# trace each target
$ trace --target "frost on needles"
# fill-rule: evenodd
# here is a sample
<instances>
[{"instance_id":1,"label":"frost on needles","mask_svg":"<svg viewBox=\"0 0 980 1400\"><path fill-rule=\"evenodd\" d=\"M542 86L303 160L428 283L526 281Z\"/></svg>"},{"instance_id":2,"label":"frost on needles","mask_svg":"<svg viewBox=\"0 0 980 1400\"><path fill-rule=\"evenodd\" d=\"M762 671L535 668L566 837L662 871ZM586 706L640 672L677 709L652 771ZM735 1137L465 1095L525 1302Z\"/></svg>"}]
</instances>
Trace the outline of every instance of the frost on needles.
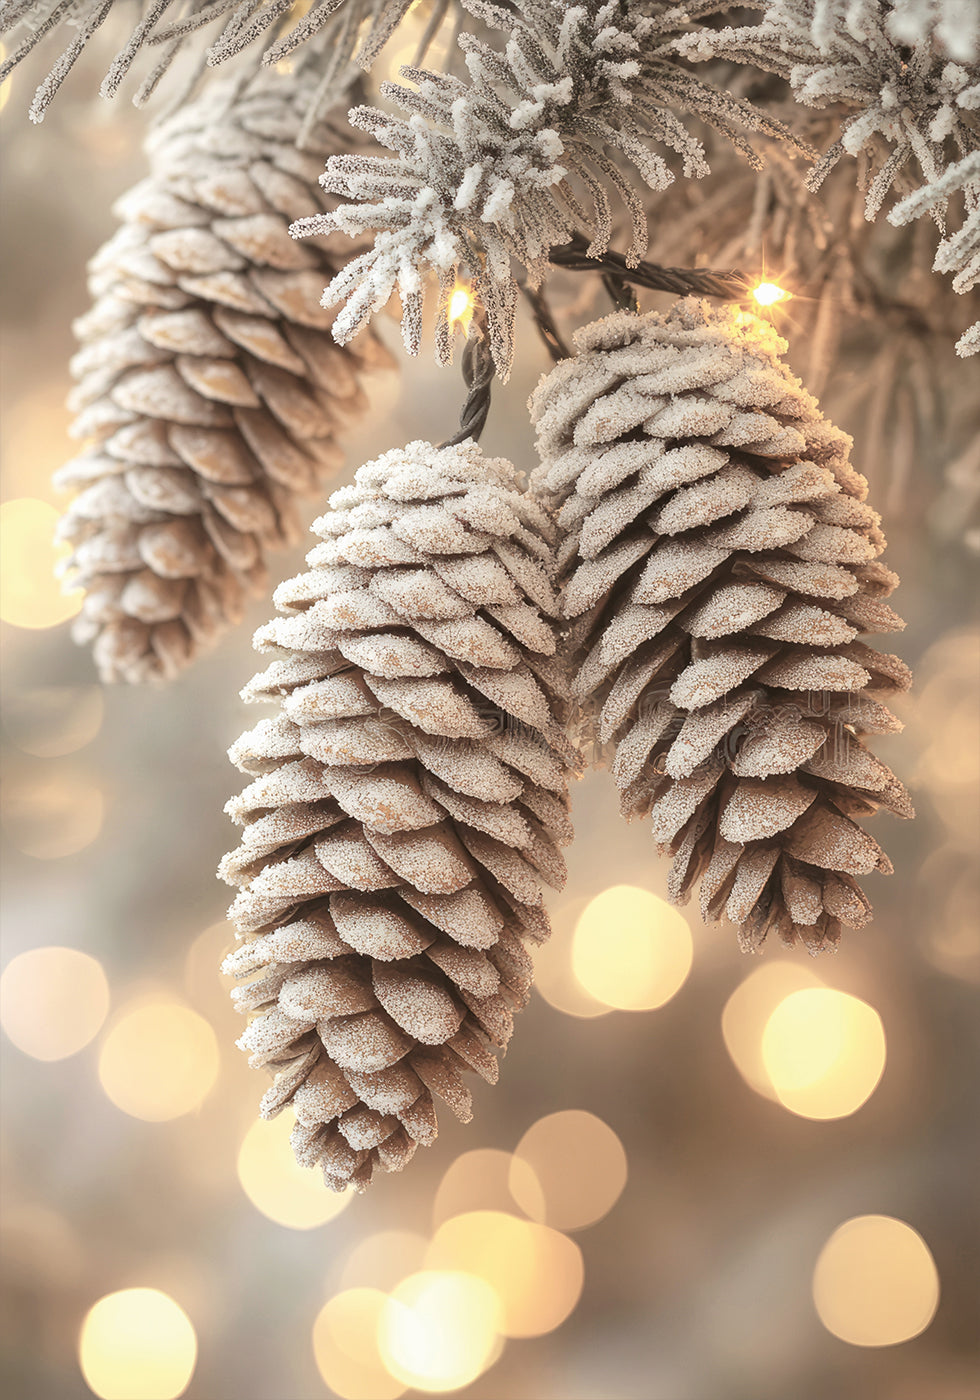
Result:
<instances>
[{"instance_id":1,"label":"frost on needles","mask_svg":"<svg viewBox=\"0 0 980 1400\"><path fill-rule=\"evenodd\" d=\"M437 327L437 359L448 364L453 353L446 305L455 280L465 268L486 314L497 373L506 379L513 360L513 327L521 275L536 287L549 270L548 250L587 229L593 256L608 249L613 229L613 194L627 210L632 231L626 257L635 266L648 246L643 189L662 190L673 181L672 155L686 176L699 177L709 172L702 145L676 113L691 114L720 132L754 165L760 162L738 126L788 140L801 152L811 154L783 125L746 102L704 82L679 62L672 46L687 22L725 9L715 0L679 7L608 2L569 6L554 0L525 0L518 13L480 0L463 0L465 9L488 28L509 35L501 50L468 33L459 36L469 80L410 67L400 70L415 89L385 82L380 92L407 113L403 119L373 107L355 107L350 118L393 156L338 155L329 160L321 182L329 192L357 201L293 226L297 235L342 231L354 237L374 231L374 246L340 271L324 294L327 305L346 301L334 324L334 336L344 344L398 291L405 348L417 355L422 338L422 310L427 276L435 271L441 290Z\"/></svg>"},{"instance_id":2,"label":"frost on needles","mask_svg":"<svg viewBox=\"0 0 980 1400\"><path fill-rule=\"evenodd\" d=\"M894 5L877 0L767 0L758 24L701 31L678 40L676 50L696 59L724 59L773 73L787 80L799 105L841 111L840 133L808 176L807 187L816 191L830 170L846 155L861 159L866 192L865 217L874 220L891 196L887 220L898 227L929 212L941 233L933 270L952 274L954 291L967 294L980 280L980 154L980 5L956 6L955 0L910 0ZM980 351L980 320L957 341L957 352L964 356Z\"/></svg>"}]
</instances>

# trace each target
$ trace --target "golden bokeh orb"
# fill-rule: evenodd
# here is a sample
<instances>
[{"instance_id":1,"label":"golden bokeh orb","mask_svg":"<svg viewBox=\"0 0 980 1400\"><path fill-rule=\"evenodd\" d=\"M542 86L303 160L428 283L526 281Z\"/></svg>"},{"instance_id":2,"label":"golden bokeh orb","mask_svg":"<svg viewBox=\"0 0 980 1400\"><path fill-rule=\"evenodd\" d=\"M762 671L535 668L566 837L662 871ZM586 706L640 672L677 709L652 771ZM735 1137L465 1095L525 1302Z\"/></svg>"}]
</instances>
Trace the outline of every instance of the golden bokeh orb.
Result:
<instances>
[{"instance_id":1,"label":"golden bokeh orb","mask_svg":"<svg viewBox=\"0 0 980 1400\"><path fill-rule=\"evenodd\" d=\"M321 1226L339 1215L348 1205L352 1192L337 1193L326 1187L319 1170L302 1167L296 1160L289 1140L294 1121L292 1114L284 1112L270 1120L258 1119L249 1128L240 1146L237 1162L237 1174L243 1190L257 1210L274 1222L291 1229L304 1230Z\"/></svg>"},{"instance_id":2,"label":"golden bokeh orb","mask_svg":"<svg viewBox=\"0 0 980 1400\"><path fill-rule=\"evenodd\" d=\"M929 1326L937 1310L940 1294L939 1276L931 1252L919 1233L900 1219L882 1215L866 1215L850 1219L837 1228L821 1250L813 1275L813 1299L820 1321L833 1335L854 1346L877 1347L899 1344L918 1335Z\"/></svg>"},{"instance_id":3,"label":"golden bokeh orb","mask_svg":"<svg viewBox=\"0 0 980 1400\"><path fill-rule=\"evenodd\" d=\"M41 1061L56 1061L75 1054L91 1042L101 1029L109 1010L110 994L107 978L101 964L94 958L74 948L47 946L22 953L12 959L0 977L0 1024L8 1037L23 1053Z\"/></svg>"},{"instance_id":4,"label":"golden bokeh orb","mask_svg":"<svg viewBox=\"0 0 980 1400\"><path fill-rule=\"evenodd\" d=\"M590 996L610 1007L621 1010L642 1011L661 1007L676 994L688 976L693 958L693 942L688 924L681 913L650 891L630 885L618 885L604 891L588 902L577 922L572 947L572 964L577 981Z\"/></svg>"},{"instance_id":5,"label":"golden bokeh orb","mask_svg":"<svg viewBox=\"0 0 980 1400\"><path fill-rule=\"evenodd\" d=\"M438 1225L453 1216L476 1210L512 1211L515 1204L535 1219L544 1219L545 1203L540 1183L529 1163L499 1149L474 1149L457 1157L443 1175L434 1200L433 1209L434 1224Z\"/></svg>"},{"instance_id":6,"label":"golden bokeh orb","mask_svg":"<svg viewBox=\"0 0 980 1400\"><path fill-rule=\"evenodd\" d=\"M82 1325L79 1342L79 1362L87 1385L102 1400L175 1400L184 1393L193 1375L197 1354L197 1341L194 1327L186 1313L170 1295L153 1288L131 1288L105 1295L90 1310Z\"/></svg>"},{"instance_id":7,"label":"golden bokeh orb","mask_svg":"<svg viewBox=\"0 0 980 1400\"><path fill-rule=\"evenodd\" d=\"M362 1238L352 1249L346 1260L340 1278L341 1288L346 1289L365 1287L389 1291L405 1277L422 1269L429 1242L422 1234L407 1230L394 1229L377 1232Z\"/></svg>"},{"instance_id":8,"label":"golden bokeh orb","mask_svg":"<svg viewBox=\"0 0 980 1400\"><path fill-rule=\"evenodd\" d=\"M69 762L54 762L8 771L0 798L0 817L6 834L19 852L38 860L59 860L77 854L92 844L101 833L105 811L105 797L92 773Z\"/></svg>"},{"instance_id":9,"label":"golden bokeh orb","mask_svg":"<svg viewBox=\"0 0 980 1400\"><path fill-rule=\"evenodd\" d=\"M67 547L55 547L54 536L60 513L52 503L24 496L0 504L0 617L5 622L23 629L35 630L54 627L76 615L81 606L82 590L74 590L69 596L63 593L54 571L58 558L68 552Z\"/></svg>"},{"instance_id":10,"label":"golden bokeh orb","mask_svg":"<svg viewBox=\"0 0 980 1400\"><path fill-rule=\"evenodd\" d=\"M381 1313L378 1328L379 1351L387 1371L406 1386L428 1393L444 1393L468 1386L491 1365L499 1354L503 1318L501 1305L495 1290L483 1279L465 1272L424 1270L405 1278L390 1294Z\"/></svg>"},{"instance_id":11,"label":"golden bokeh orb","mask_svg":"<svg viewBox=\"0 0 980 1400\"><path fill-rule=\"evenodd\" d=\"M763 1063L779 1103L802 1117L824 1120L848 1116L862 1106L876 1089L886 1066L886 1045L884 1029L878 1012L863 1000L832 988L820 987L793 991L775 1007L762 1033L761 1050Z\"/></svg>"},{"instance_id":12,"label":"golden bokeh orb","mask_svg":"<svg viewBox=\"0 0 980 1400\"><path fill-rule=\"evenodd\" d=\"M405 1393L406 1385L391 1374L383 1364L378 1345L379 1325L388 1300L386 1293L374 1287L356 1287L343 1290L328 1301L316 1318L313 1328L313 1349L318 1370L327 1388L343 1400L396 1400Z\"/></svg>"},{"instance_id":13,"label":"golden bokeh orb","mask_svg":"<svg viewBox=\"0 0 980 1400\"><path fill-rule=\"evenodd\" d=\"M552 1331L563 1323L578 1303L585 1278L581 1251L575 1243L559 1231L503 1212L486 1210L461 1214L443 1223L435 1233L426 1261L426 1267L435 1270L457 1270L475 1275L491 1285L500 1302L502 1314L501 1333L512 1338L538 1336Z\"/></svg>"},{"instance_id":14,"label":"golden bokeh orb","mask_svg":"<svg viewBox=\"0 0 980 1400\"><path fill-rule=\"evenodd\" d=\"M515 1150L510 1182L512 1194L526 1214L559 1230L575 1230L595 1223L611 1210L625 1187L628 1171L626 1153L616 1132L594 1114L580 1110L567 1110L541 1118L523 1135ZM522 1164L531 1168L542 1197L526 1193L526 1178Z\"/></svg>"},{"instance_id":15,"label":"golden bokeh orb","mask_svg":"<svg viewBox=\"0 0 980 1400\"><path fill-rule=\"evenodd\" d=\"M721 1019L722 1036L727 1050L736 1068L746 1083L758 1093L773 1100L777 1097L763 1060L762 1039L767 1022L775 1009L792 992L825 985L818 977L801 963L777 959L754 969L739 985L726 1002Z\"/></svg>"},{"instance_id":16,"label":"golden bokeh orb","mask_svg":"<svg viewBox=\"0 0 980 1400\"><path fill-rule=\"evenodd\" d=\"M129 1115L148 1121L166 1121L198 1109L213 1087L219 1071L219 1052L216 1038L210 1024L196 1012L179 1002L159 999L139 1004L123 1012L104 1038L99 1061L99 1077L104 1091L114 1104Z\"/></svg>"},{"instance_id":17,"label":"golden bokeh orb","mask_svg":"<svg viewBox=\"0 0 980 1400\"><path fill-rule=\"evenodd\" d=\"M609 1014L613 1008L587 992L575 974L573 959L575 928L580 915L588 903L585 897L562 901L548 911L553 931L548 939L531 950L534 964L534 990L555 1010L582 1019L591 1019Z\"/></svg>"}]
</instances>

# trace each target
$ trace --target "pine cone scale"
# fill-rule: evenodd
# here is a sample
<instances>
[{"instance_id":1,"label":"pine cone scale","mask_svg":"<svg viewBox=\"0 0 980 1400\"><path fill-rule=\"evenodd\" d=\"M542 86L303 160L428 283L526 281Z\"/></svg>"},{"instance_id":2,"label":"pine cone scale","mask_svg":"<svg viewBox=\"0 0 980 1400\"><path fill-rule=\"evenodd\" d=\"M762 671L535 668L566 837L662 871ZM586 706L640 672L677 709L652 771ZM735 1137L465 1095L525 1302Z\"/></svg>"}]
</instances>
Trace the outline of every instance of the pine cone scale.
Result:
<instances>
[{"instance_id":1,"label":"pine cone scale","mask_svg":"<svg viewBox=\"0 0 980 1400\"><path fill-rule=\"evenodd\" d=\"M274 1063L306 1057L314 1026L328 1074L341 1074L355 1101L313 1095L286 1069L289 1087L271 1097L269 1112L293 1101L299 1124L294 1141L300 1161L321 1163L328 1185L364 1187L376 1167L397 1171L436 1131L433 1093L465 1120L472 1110L463 1071L496 1078L492 1046L505 1047L530 985L524 941L542 938L542 882L560 885L565 873L555 843L568 840L566 749L552 694L531 668L555 653L554 627L517 580L527 573L553 597L540 561L551 553L548 518L520 499L509 464L484 460L472 444L440 451L418 442L360 470L354 485L337 493L316 528L325 544L310 551L310 572L279 587L276 598L285 615L257 632L256 646L286 651L246 693L282 696L280 717L246 734L231 753L242 770L260 774L228 811L246 827L241 848L223 862L222 876L243 886L231 913L254 956L229 958L228 969L245 976L261 965L270 968L270 992L241 1042L258 1064L274 1044ZM326 950L291 967L292 949L306 951L311 917L330 934ZM343 986L332 974L338 956L345 967ZM336 999L351 982L357 1002Z\"/></svg>"},{"instance_id":2,"label":"pine cone scale","mask_svg":"<svg viewBox=\"0 0 980 1400\"><path fill-rule=\"evenodd\" d=\"M298 245L287 232L302 192L315 203L316 157L297 157L291 144L301 125L307 78L294 90L261 82L230 105L223 84L158 128L148 142L153 173L116 206L124 225L90 264L94 309L75 324L83 345L73 361L75 434L95 443L62 471L59 483L74 488L113 482L113 496L102 499L83 490L68 508L63 533L75 546L67 571L88 590L76 631L80 640L94 640L96 659L105 680L167 678L239 617L245 597L263 584L262 556L295 537L294 500L339 464L336 429L360 405L359 373L381 355L373 338L356 355L338 348L325 334L333 319L317 304L328 257L317 244ZM145 579L133 586L105 575L148 570L163 579L193 579L181 596L152 606L147 592L167 593ZM204 525L177 563L177 538L163 528L182 519ZM245 130L270 102L279 111L278 136ZM121 520L129 523L135 548L111 557ZM335 138L323 122L309 138L324 151Z\"/></svg>"},{"instance_id":3,"label":"pine cone scale","mask_svg":"<svg viewBox=\"0 0 980 1400\"><path fill-rule=\"evenodd\" d=\"M743 947L756 948L770 929L787 942L799 937L812 951L839 938L841 922L866 923L868 903L845 879L889 867L881 849L851 818L883 808L911 816L905 789L863 746L860 734L885 731L895 722L876 698L908 686L908 668L857 640L864 631L897 628L901 620L875 600L894 586L894 576L876 561L884 545L876 514L862 502L867 486L846 460L849 441L823 420L816 404L778 360L783 346L769 327L740 312L687 300L664 316L616 314L578 333L578 355L544 378L531 402L543 461L531 484L567 533L558 550L563 573L562 609L576 672L573 693L597 707L596 737L616 750L612 766L626 815L648 815L655 839L674 857L670 893L682 902L700 877L704 916L738 923Z\"/></svg>"}]
</instances>

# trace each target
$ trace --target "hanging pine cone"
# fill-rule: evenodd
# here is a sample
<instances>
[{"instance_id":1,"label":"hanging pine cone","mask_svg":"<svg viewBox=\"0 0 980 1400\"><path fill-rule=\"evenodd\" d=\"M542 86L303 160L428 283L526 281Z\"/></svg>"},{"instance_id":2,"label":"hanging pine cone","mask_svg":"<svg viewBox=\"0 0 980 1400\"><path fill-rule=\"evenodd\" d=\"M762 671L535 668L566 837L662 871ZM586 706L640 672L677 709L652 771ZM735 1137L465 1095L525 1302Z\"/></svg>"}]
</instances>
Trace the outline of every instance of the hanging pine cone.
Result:
<instances>
[{"instance_id":1,"label":"hanging pine cone","mask_svg":"<svg viewBox=\"0 0 980 1400\"><path fill-rule=\"evenodd\" d=\"M891 772L866 749L861 736L901 728L879 699L910 684L903 662L868 648L858 636L904 626L884 600L898 581L876 558L885 548L877 514L863 503L867 483L847 463L851 440L824 419L816 402L778 358L787 347L769 324L738 310L685 298L666 315L618 313L593 324L577 336L578 353L545 376L531 400L542 462L531 482L536 496L559 512L563 617L577 674L572 691L596 703L595 738L615 751L613 770L626 816L650 816L656 841L673 859L669 889L682 904L699 878L702 914L736 923L743 948L756 950L771 929L788 945L798 937L813 951L869 920L870 905L853 877L892 868L878 845L853 819L882 807L911 817L907 793Z\"/></svg>"},{"instance_id":2,"label":"hanging pine cone","mask_svg":"<svg viewBox=\"0 0 980 1400\"><path fill-rule=\"evenodd\" d=\"M69 404L78 414L72 434L87 441L85 451L57 473L56 484L78 491L63 521L62 536L75 546L66 573L88 592L74 630L77 641L91 643L104 680L168 679L242 614L244 599L264 585L264 552L296 539L295 502L340 464L335 431L363 406L358 372L384 358L378 341L367 335L353 351L339 349L328 332L333 316L318 305L324 276L336 271L335 260L316 244L297 244L287 232L293 218L325 203L316 183L323 159L339 139L327 122L316 125L302 152L294 145L311 95L312 77L289 83L265 77L241 97L238 84L221 83L149 134L150 176L118 201L122 226L89 265L94 307L75 324L82 346L71 365L78 382Z\"/></svg>"},{"instance_id":3,"label":"hanging pine cone","mask_svg":"<svg viewBox=\"0 0 980 1400\"><path fill-rule=\"evenodd\" d=\"M290 1104L297 1118L292 1141L301 1164L321 1164L328 1185L365 1187L376 1166L396 1171L437 1134L433 1092L465 1122L472 1102L461 1073L469 1067L491 1083L498 1077L492 1046L505 1047L515 1011L528 999L532 971L526 946L548 936L540 881L560 888L566 875L558 846L570 839L566 766L573 758L556 717L551 526L540 508L517 491L511 464L487 458L469 441L440 450L418 441L362 467L313 527L322 540L308 555L310 571L279 586L274 600L287 615L259 630L255 645L284 653L242 693L249 699L282 698L280 713L244 736L230 752L235 764L256 779L226 809L245 828L241 845L222 864L221 876L242 889L231 910L242 944L224 965L234 975L265 974L235 993L241 1010L256 1013L239 1044L278 1074L260 1109L269 1118Z\"/></svg>"}]
</instances>

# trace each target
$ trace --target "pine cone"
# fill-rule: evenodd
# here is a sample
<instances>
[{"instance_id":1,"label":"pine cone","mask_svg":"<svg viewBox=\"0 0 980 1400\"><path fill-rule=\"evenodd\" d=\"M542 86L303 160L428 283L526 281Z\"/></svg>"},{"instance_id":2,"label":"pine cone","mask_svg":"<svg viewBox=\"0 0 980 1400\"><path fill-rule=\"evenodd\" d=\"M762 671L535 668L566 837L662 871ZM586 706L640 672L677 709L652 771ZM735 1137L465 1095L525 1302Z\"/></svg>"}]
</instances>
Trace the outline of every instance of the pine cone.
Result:
<instances>
[{"instance_id":1,"label":"pine cone","mask_svg":"<svg viewBox=\"0 0 980 1400\"><path fill-rule=\"evenodd\" d=\"M322 540L308 555L310 571L279 586L274 599L283 613L255 636L258 648L284 653L242 693L248 699L282 698L281 711L239 740L230 757L256 780L226 809L245 828L241 846L222 863L221 877L242 887L230 914L244 943L224 964L234 975L265 974L236 993L241 1010L257 1012L239 1044L278 1074L260 1109L268 1118L290 1103L297 1116L292 1142L301 1164L321 1163L328 1186L365 1188L376 1165L398 1171L437 1131L432 1092L468 1121L472 1103L461 1072L469 1068L494 1083L498 1067L491 1047L507 1045L514 1012L528 1000L532 972L526 946L549 935L540 881L560 888L566 875L558 845L570 840L566 764L575 761L555 714L555 597L549 580L552 528L542 509L518 492L510 462L485 459L470 441L440 450L418 441L362 467L313 527Z\"/></svg>"},{"instance_id":2,"label":"pine cone","mask_svg":"<svg viewBox=\"0 0 980 1400\"><path fill-rule=\"evenodd\" d=\"M578 354L545 376L530 402L543 462L532 478L532 492L558 514L564 537L558 555L578 700L594 699L596 738L615 751L613 770L626 816L650 815L660 848L674 857L669 889L682 904L699 878L704 918L729 917L746 949L757 949L771 928L789 945L798 937L812 950L839 940L841 924L856 928L869 920L870 905L853 877L892 867L876 842L852 818L883 808L911 817L907 793L891 772L867 750L860 736L901 728L877 697L908 687L910 674L899 658L875 652L857 637L904 626L884 600L898 581L876 558L885 546L877 514L863 503L867 483L847 463L851 440L822 418L818 405L778 357L787 347L768 323L737 309L684 299L666 315L619 313L594 323L577 336Z\"/></svg>"},{"instance_id":3,"label":"pine cone","mask_svg":"<svg viewBox=\"0 0 980 1400\"><path fill-rule=\"evenodd\" d=\"M56 483L79 491L62 522L62 536L75 546L66 573L88 591L74 631L78 642L92 642L103 679L137 681L171 677L227 626L241 620L244 598L264 586L264 551L296 539L295 501L341 463L335 431L362 403L358 371L384 358L379 343L369 335L354 353L337 347L328 331L333 317L318 305L324 276L336 271L336 261L317 245L296 243L287 232L292 218L325 202L315 183L324 155L338 143L332 127L320 122L302 152L294 144L309 97L310 78L290 84L266 79L235 101L236 85L220 84L149 135L151 174L115 206L124 224L89 265L94 306L75 326L83 345L73 361L73 435L86 440L86 450L57 473Z\"/></svg>"}]
</instances>

